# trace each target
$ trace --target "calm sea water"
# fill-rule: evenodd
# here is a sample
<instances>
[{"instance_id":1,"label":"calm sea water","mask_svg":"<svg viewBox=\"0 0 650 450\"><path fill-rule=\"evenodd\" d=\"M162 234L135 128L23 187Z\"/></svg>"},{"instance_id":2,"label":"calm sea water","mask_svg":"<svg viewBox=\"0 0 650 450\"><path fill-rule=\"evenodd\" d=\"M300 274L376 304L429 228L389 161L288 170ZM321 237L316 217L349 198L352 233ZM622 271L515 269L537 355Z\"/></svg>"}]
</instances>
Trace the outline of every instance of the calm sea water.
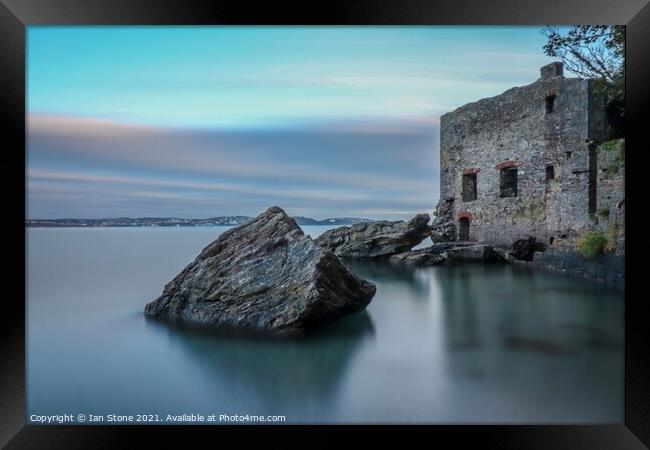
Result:
<instances>
[{"instance_id":1,"label":"calm sea water","mask_svg":"<svg viewBox=\"0 0 650 450\"><path fill-rule=\"evenodd\" d=\"M165 283L171 279L225 228L184 228L28 229L28 337L28 420L31 414L199 414L285 415L287 423L622 423L624 410L623 347L623 295L568 277L518 270L508 266L471 266L410 269L377 263L350 263L359 275L377 284L377 293L365 312L339 321L305 339L266 339L219 336L171 327L144 319L143 306L160 294ZM315 237L328 227L306 227L305 231Z\"/></svg>"}]
</instances>

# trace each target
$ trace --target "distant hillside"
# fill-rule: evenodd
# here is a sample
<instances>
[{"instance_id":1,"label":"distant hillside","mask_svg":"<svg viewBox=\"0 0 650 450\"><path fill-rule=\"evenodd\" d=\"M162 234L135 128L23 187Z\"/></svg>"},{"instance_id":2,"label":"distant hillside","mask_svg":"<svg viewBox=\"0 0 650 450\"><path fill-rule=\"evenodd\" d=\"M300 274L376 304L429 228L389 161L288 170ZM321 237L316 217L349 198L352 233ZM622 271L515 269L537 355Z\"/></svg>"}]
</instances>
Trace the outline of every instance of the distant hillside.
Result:
<instances>
[{"instance_id":1,"label":"distant hillside","mask_svg":"<svg viewBox=\"0 0 650 450\"><path fill-rule=\"evenodd\" d=\"M371 219L353 218L348 217L340 218L330 218L322 220L318 220L306 217L297 216L293 218L295 219L299 225L347 225L364 222L371 222Z\"/></svg>"},{"instance_id":2,"label":"distant hillside","mask_svg":"<svg viewBox=\"0 0 650 450\"><path fill-rule=\"evenodd\" d=\"M112 218L90 219L74 219L70 218L60 219L29 219L24 222L27 227L176 227L199 226L234 226L242 224L250 220L250 216L221 216L212 218L200 219L166 218L155 218L151 217L143 218ZM294 217L299 225L348 225L356 223L372 221L370 219L352 218L330 218L322 220L318 220L300 216Z\"/></svg>"}]
</instances>

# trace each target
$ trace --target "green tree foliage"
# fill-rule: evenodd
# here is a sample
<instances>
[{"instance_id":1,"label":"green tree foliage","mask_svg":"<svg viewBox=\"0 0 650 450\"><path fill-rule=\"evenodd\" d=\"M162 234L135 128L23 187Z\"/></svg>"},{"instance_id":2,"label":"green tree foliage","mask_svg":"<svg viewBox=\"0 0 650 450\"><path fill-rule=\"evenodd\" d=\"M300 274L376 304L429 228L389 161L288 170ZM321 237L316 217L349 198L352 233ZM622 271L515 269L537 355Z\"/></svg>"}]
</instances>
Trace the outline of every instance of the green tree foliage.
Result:
<instances>
[{"instance_id":1,"label":"green tree foliage","mask_svg":"<svg viewBox=\"0 0 650 450\"><path fill-rule=\"evenodd\" d=\"M543 48L546 55L562 59L567 70L581 77L599 80L597 86L604 97L610 125L613 129L610 138L624 136L623 124L625 105L625 26L617 25L582 25L563 30L555 26L546 26L541 33L548 39Z\"/></svg>"}]
</instances>

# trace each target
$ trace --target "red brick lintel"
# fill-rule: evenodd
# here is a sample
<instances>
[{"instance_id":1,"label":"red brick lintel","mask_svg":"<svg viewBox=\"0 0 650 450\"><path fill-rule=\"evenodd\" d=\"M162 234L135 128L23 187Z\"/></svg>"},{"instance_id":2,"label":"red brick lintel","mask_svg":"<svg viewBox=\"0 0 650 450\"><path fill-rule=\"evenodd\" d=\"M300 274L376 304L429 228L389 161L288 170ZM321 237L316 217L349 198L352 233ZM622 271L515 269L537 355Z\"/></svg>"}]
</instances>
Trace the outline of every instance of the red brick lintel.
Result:
<instances>
[{"instance_id":1,"label":"red brick lintel","mask_svg":"<svg viewBox=\"0 0 650 450\"><path fill-rule=\"evenodd\" d=\"M476 174L480 172L480 168L466 168L464 169L463 170L463 175L474 174Z\"/></svg>"},{"instance_id":2,"label":"red brick lintel","mask_svg":"<svg viewBox=\"0 0 650 450\"><path fill-rule=\"evenodd\" d=\"M516 161L512 160L507 160L495 166L496 170L500 170L512 167L516 167L520 164Z\"/></svg>"},{"instance_id":3,"label":"red brick lintel","mask_svg":"<svg viewBox=\"0 0 650 450\"><path fill-rule=\"evenodd\" d=\"M467 211L463 211L458 214L458 219L466 218L467 219L472 220L472 218L473 218L471 213Z\"/></svg>"}]
</instances>

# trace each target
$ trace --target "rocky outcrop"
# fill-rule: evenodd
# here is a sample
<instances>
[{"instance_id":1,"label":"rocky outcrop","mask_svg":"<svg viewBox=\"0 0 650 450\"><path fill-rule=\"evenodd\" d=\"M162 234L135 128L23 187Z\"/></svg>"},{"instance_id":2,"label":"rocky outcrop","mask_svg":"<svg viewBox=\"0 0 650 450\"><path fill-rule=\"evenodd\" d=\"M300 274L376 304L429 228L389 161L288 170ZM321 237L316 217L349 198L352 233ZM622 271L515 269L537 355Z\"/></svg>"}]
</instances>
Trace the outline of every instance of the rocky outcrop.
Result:
<instances>
[{"instance_id":1,"label":"rocky outcrop","mask_svg":"<svg viewBox=\"0 0 650 450\"><path fill-rule=\"evenodd\" d=\"M516 261L509 248L505 247L494 247L493 249L498 260L511 264Z\"/></svg>"},{"instance_id":2,"label":"rocky outcrop","mask_svg":"<svg viewBox=\"0 0 650 450\"><path fill-rule=\"evenodd\" d=\"M532 261L535 250L535 238L531 237L525 239L519 239L514 242L512 246L511 254L515 259L519 260Z\"/></svg>"},{"instance_id":3,"label":"rocky outcrop","mask_svg":"<svg viewBox=\"0 0 650 450\"><path fill-rule=\"evenodd\" d=\"M436 253L428 251L428 249L419 249L392 255L389 259L390 262L395 263L402 263L415 266L430 266L441 265L447 262L447 257L445 253Z\"/></svg>"},{"instance_id":4,"label":"rocky outcrop","mask_svg":"<svg viewBox=\"0 0 650 450\"><path fill-rule=\"evenodd\" d=\"M179 322L230 328L241 328L283 334L297 334L347 313L363 310L373 297L376 288L373 284L359 278L342 264L333 253L315 244L311 237L305 235L296 222L278 207L271 207L253 220L223 233L200 253L195 260L165 286L162 295L144 307L146 316Z\"/></svg>"},{"instance_id":5,"label":"rocky outcrop","mask_svg":"<svg viewBox=\"0 0 650 450\"><path fill-rule=\"evenodd\" d=\"M510 255L517 260L532 261L535 252L542 252L546 250L546 246L542 243L536 241L536 238L532 237L528 237L528 238L516 240L512 245L512 250L510 251Z\"/></svg>"},{"instance_id":6,"label":"rocky outcrop","mask_svg":"<svg viewBox=\"0 0 650 450\"><path fill-rule=\"evenodd\" d=\"M446 242L444 243L438 243L422 249L413 250L397 254L390 257L388 261L395 263L403 263L416 266L432 266L445 264L448 260L447 251L457 248L461 248L475 245L475 243L469 242Z\"/></svg>"},{"instance_id":7,"label":"rocky outcrop","mask_svg":"<svg viewBox=\"0 0 650 450\"><path fill-rule=\"evenodd\" d=\"M452 264L474 262L495 262L501 260L491 245L475 244L474 245L462 246L457 246L451 249L446 252L449 263Z\"/></svg>"},{"instance_id":8,"label":"rocky outcrop","mask_svg":"<svg viewBox=\"0 0 650 450\"><path fill-rule=\"evenodd\" d=\"M330 250L338 256L363 258L386 257L409 250L430 235L429 218L429 214L419 214L407 222L401 221L379 221L356 224L349 227L340 227L325 232L316 239L316 243L325 249Z\"/></svg>"},{"instance_id":9,"label":"rocky outcrop","mask_svg":"<svg viewBox=\"0 0 650 450\"><path fill-rule=\"evenodd\" d=\"M442 197L439 201L431 227L431 239L434 243L443 242L451 242L456 240L456 226L453 219L454 198L442 199Z\"/></svg>"}]
</instances>

